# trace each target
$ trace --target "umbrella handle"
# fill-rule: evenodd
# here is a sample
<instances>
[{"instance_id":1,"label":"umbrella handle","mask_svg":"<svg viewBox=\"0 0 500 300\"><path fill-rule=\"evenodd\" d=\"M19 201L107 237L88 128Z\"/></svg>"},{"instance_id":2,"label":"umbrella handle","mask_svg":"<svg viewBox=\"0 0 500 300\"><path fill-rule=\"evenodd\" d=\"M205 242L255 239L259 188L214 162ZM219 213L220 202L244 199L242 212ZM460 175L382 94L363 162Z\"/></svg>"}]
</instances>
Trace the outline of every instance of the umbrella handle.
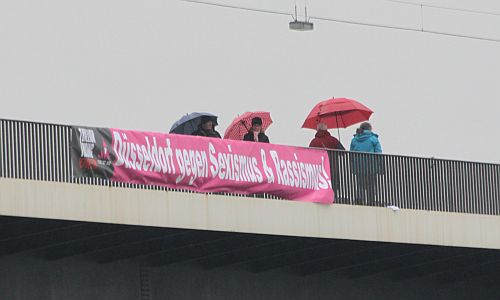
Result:
<instances>
[{"instance_id":1,"label":"umbrella handle","mask_svg":"<svg viewBox=\"0 0 500 300\"><path fill-rule=\"evenodd\" d=\"M243 125L246 130L249 131L249 130L246 125L244 121L242 120L239 121L243 124Z\"/></svg>"}]
</instances>

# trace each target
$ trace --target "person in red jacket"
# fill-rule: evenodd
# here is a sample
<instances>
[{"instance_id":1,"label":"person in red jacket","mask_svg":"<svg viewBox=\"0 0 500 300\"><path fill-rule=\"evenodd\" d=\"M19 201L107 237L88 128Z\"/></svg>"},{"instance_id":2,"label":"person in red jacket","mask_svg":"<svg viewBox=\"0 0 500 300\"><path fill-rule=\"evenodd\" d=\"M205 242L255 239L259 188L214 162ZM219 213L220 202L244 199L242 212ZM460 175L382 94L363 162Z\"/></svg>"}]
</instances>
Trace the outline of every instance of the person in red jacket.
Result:
<instances>
[{"instance_id":1,"label":"person in red jacket","mask_svg":"<svg viewBox=\"0 0 500 300\"><path fill-rule=\"evenodd\" d=\"M340 150L345 150L345 149L338 139L332 136L327 130L327 125L323 123L319 123L317 126L317 131L314 138L310 143L309 147L323 148L327 149ZM343 203L342 199L339 194L340 182L340 174L338 166L339 155L341 155L341 152L337 152L329 151L331 177L332 181L332 187L334 191L335 197L334 201L338 203Z\"/></svg>"},{"instance_id":2,"label":"person in red jacket","mask_svg":"<svg viewBox=\"0 0 500 300\"><path fill-rule=\"evenodd\" d=\"M319 123L317 126L317 131L313 140L310 142L309 147L323 148L337 150L345 150L345 149L338 139L337 139L330 134L327 130L327 126L323 123Z\"/></svg>"}]
</instances>

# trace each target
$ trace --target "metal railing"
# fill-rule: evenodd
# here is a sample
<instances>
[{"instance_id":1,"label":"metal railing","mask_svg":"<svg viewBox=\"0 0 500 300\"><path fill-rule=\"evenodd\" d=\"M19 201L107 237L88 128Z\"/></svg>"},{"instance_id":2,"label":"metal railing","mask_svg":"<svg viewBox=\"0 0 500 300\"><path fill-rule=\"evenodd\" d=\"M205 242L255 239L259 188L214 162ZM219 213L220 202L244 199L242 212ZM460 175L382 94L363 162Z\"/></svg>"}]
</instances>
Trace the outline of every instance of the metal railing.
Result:
<instances>
[{"instance_id":1,"label":"metal railing","mask_svg":"<svg viewBox=\"0 0 500 300\"><path fill-rule=\"evenodd\" d=\"M500 165L494 164L440 159L350 152L330 151L330 163L332 171L333 185L336 192L336 203L359 204L378 206L386 206L393 205L399 208L481 214L500 215Z\"/></svg>"},{"instance_id":2,"label":"metal railing","mask_svg":"<svg viewBox=\"0 0 500 300\"><path fill-rule=\"evenodd\" d=\"M500 215L500 165L494 164L438 159L410 157L406 156L335 151L329 151L330 162L332 173L332 185L335 191L336 203L359 205L384 206L393 205L399 208L496 215ZM77 178L73 177L70 155L71 126L0 119L0 177L122 187L145 189L191 192L191 191L156 186L120 183L97 178ZM266 194L265 198L276 198Z\"/></svg>"}]
</instances>

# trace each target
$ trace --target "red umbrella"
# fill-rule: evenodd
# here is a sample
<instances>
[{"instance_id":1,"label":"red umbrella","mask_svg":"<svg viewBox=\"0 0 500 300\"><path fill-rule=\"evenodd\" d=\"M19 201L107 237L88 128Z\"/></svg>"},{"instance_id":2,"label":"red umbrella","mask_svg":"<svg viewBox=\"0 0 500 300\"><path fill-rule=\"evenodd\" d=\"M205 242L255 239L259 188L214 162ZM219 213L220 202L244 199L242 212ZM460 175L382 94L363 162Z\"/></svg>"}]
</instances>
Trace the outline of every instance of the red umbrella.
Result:
<instances>
[{"instance_id":1,"label":"red umbrella","mask_svg":"<svg viewBox=\"0 0 500 300\"><path fill-rule=\"evenodd\" d=\"M254 117L260 117L262 120L262 128L264 131L272 124L272 120L269 112L258 111L260 112L246 112L234 119L230 125L227 128L224 134L224 139L243 140L243 136L249 131L252 126L252 122L251 122Z\"/></svg>"},{"instance_id":2,"label":"red umbrella","mask_svg":"<svg viewBox=\"0 0 500 300\"><path fill-rule=\"evenodd\" d=\"M316 105L309 114L302 126L304 128L316 129L318 123L325 123L328 128L344 128L360 122L368 120L373 112L372 110L360 103L354 100L345 98L333 98L321 102Z\"/></svg>"}]
</instances>

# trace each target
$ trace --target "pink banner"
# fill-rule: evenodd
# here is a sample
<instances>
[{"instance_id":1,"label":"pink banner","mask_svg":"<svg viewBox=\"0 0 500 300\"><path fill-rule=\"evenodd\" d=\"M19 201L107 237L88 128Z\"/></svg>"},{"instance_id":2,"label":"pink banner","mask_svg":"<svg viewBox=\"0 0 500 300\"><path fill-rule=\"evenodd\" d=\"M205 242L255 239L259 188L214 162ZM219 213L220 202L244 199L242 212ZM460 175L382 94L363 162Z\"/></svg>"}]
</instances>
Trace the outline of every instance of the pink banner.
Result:
<instances>
[{"instance_id":1,"label":"pink banner","mask_svg":"<svg viewBox=\"0 0 500 300\"><path fill-rule=\"evenodd\" d=\"M334 198L331 182L329 162L327 152L322 150L250 142L214 139L204 137L110 129L112 138L112 149L116 158L113 162L114 173L111 179L116 181L140 184L157 185L200 192L225 192L246 194L265 193L277 196L284 199L323 203L332 203Z\"/></svg>"}]
</instances>

